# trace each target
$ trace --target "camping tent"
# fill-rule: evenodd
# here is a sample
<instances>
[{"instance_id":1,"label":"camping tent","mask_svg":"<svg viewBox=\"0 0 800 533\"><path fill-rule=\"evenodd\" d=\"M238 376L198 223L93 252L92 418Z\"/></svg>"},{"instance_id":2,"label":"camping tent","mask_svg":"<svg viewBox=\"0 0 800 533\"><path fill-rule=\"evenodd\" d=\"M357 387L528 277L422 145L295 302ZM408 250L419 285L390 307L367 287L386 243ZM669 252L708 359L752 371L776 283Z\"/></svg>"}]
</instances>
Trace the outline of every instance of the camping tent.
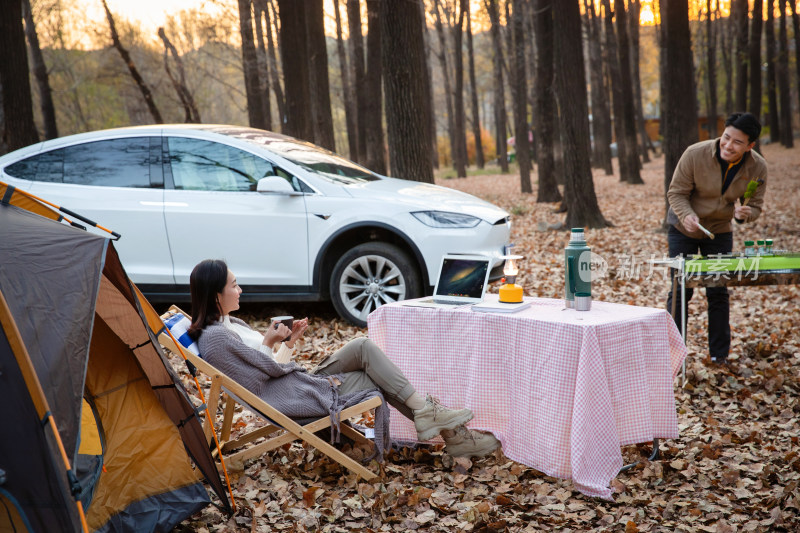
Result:
<instances>
[{"instance_id":1,"label":"camping tent","mask_svg":"<svg viewBox=\"0 0 800 533\"><path fill-rule=\"evenodd\" d=\"M158 315L126 275L110 239L64 224L60 214L0 181L0 389L3 393L0 409L0 531L167 531L209 503L203 477L229 513L231 507L206 442L196 410L159 346L154 332L163 327Z\"/></svg>"}]
</instances>

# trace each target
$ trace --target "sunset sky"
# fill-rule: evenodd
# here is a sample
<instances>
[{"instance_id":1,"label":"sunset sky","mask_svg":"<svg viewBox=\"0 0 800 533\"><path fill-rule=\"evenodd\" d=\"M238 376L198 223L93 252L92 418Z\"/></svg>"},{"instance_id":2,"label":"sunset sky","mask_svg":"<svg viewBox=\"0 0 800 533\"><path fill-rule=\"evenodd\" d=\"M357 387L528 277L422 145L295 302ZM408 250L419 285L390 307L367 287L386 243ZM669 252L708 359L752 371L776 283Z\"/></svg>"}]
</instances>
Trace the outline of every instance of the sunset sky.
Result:
<instances>
[{"instance_id":1,"label":"sunset sky","mask_svg":"<svg viewBox=\"0 0 800 533\"><path fill-rule=\"evenodd\" d=\"M112 13L122 16L131 20L138 20L145 27L155 29L164 22L166 16L173 14L181 10L195 7L200 9L213 7L214 2L203 0L107 0ZM641 23L646 24L653 24L653 14L649 2L645 0L642 4ZM87 3L90 7L86 10L93 11L92 18L99 17L104 18L100 1L96 0ZM333 7L333 0L324 0L326 13L331 14ZM473 0L474 9L484 10L482 2ZM344 14L344 5L347 0L340 0L340 8ZM235 6L235 0L230 0L231 5Z\"/></svg>"},{"instance_id":2,"label":"sunset sky","mask_svg":"<svg viewBox=\"0 0 800 533\"><path fill-rule=\"evenodd\" d=\"M106 0L113 15L126 18L132 21L137 19L142 26L151 29L156 29L165 22L166 17L182 10L194 7L201 9L208 8L210 3L202 0ZM86 3L93 7L97 16L104 19L102 3L98 0Z\"/></svg>"},{"instance_id":3,"label":"sunset sky","mask_svg":"<svg viewBox=\"0 0 800 533\"><path fill-rule=\"evenodd\" d=\"M236 0L107 0L110 8L115 16L133 21L137 21L145 32L152 33L155 40L155 30L162 25L167 17L185 9L194 8L209 12L213 12L220 9L220 4L226 5L229 10L237 11ZM83 11L87 18L100 22L105 23L105 17L100 0L91 0L84 3ZM654 14L652 6L652 0L642 0L642 8L640 22L646 26L654 23ZM332 36L335 32L333 18L333 0L324 0L328 31ZM482 0L471 0L474 10L482 15L473 18L479 27L486 17L484 16L485 8ZM696 10L704 8L704 3L698 4L696 0L690 0L691 19L697 16ZM345 0L340 0L340 8L345 18ZM727 1L722 3L723 13L727 13ZM343 33L347 33L346 22ZM364 1L361 9L365 11ZM481 30L473 25L473 29Z\"/></svg>"}]
</instances>

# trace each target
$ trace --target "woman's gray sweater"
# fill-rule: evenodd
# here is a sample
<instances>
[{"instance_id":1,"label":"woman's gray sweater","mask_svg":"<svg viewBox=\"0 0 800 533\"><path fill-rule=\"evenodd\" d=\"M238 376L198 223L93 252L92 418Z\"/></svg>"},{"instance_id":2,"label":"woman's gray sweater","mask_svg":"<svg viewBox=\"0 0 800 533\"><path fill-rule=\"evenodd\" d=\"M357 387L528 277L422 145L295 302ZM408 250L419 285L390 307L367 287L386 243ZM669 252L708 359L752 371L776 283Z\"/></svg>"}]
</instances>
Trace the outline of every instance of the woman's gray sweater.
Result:
<instances>
[{"instance_id":1,"label":"woman's gray sweater","mask_svg":"<svg viewBox=\"0 0 800 533\"><path fill-rule=\"evenodd\" d=\"M273 358L244 344L238 336L220 322L208 326L203 330L197 342L202 357L222 372L292 419L303 420L330 416L332 424L331 442L339 442L339 414L342 410L378 395L382 401L375 414L375 443L377 459L382 463L386 447L390 446L388 406L379 389L358 391L339 397L338 389L329 376L310 374L302 367L292 362L284 364L277 363ZM231 321L249 327L244 321L231 316Z\"/></svg>"}]
</instances>

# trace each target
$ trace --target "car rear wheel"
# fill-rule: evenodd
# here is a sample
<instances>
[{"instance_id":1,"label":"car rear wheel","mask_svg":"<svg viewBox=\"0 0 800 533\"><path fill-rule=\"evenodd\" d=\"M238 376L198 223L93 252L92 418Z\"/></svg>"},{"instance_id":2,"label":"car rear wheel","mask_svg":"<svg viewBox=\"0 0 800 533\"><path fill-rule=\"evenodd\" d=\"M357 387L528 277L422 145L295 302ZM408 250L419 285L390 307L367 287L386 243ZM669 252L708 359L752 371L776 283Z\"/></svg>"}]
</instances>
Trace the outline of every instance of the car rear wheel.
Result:
<instances>
[{"instance_id":1,"label":"car rear wheel","mask_svg":"<svg viewBox=\"0 0 800 533\"><path fill-rule=\"evenodd\" d=\"M359 245L346 252L337 262L333 270L330 285L331 299L338 313L344 318L355 325L362 327L367 326L367 315L383 304L421 296L421 282L416 265L405 252L391 244L379 242L371 242Z\"/></svg>"}]
</instances>

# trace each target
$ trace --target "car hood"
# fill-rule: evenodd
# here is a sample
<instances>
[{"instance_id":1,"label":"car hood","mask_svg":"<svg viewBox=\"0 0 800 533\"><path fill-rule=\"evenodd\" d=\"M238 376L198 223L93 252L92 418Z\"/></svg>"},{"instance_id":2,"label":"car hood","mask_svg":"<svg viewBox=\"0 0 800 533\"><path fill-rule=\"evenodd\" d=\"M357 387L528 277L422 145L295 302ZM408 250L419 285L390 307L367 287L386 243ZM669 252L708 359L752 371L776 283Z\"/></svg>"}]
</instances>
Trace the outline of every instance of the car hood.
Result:
<instances>
[{"instance_id":1,"label":"car hood","mask_svg":"<svg viewBox=\"0 0 800 533\"><path fill-rule=\"evenodd\" d=\"M429 210L445 211L469 214L480 218L492 224L509 216L507 212L492 204L469 194L445 187L395 178L387 178L355 185L343 186L344 190L353 197L363 199L378 199L406 206L410 211Z\"/></svg>"}]
</instances>

